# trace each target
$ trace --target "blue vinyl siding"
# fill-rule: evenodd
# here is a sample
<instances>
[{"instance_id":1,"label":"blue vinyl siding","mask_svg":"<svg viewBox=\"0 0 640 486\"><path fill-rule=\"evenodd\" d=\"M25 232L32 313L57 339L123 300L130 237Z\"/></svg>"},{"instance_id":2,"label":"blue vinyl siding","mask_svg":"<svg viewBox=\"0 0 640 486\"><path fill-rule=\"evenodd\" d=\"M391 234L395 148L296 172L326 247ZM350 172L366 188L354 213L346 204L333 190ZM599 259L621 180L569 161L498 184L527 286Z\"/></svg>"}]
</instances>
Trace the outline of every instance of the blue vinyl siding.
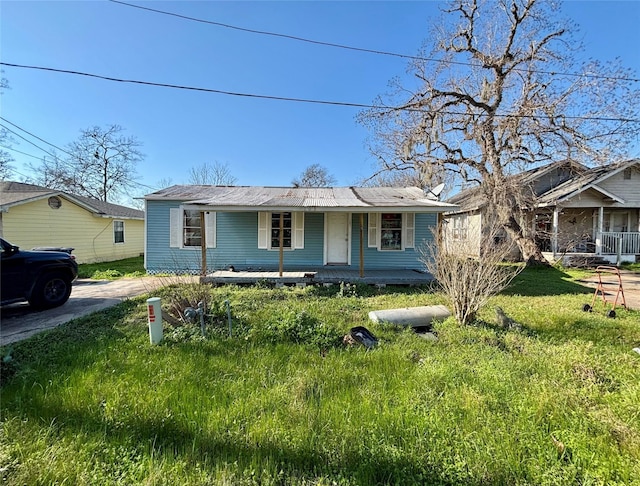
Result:
<instances>
[{"instance_id":1,"label":"blue vinyl siding","mask_svg":"<svg viewBox=\"0 0 640 486\"><path fill-rule=\"evenodd\" d=\"M364 217L364 265L365 269L389 269L394 268L424 270L424 264L419 260L420 256L418 250L425 242L429 242L433 240L433 236L430 229L437 224L437 215L433 213L416 213L415 218L415 248L410 248L403 251L379 251L376 247L368 248L368 234L367 230L368 224L368 213ZM359 214L353 214L352 223L352 234L351 251L352 257L351 268L355 269L359 269Z\"/></svg>"},{"instance_id":2,"label":"blue vinyl siding","mask_svg":"<svg viewBox=\"0 0 640 486\"><path fill-rule=\"evenodd\" d=\"M254 269L261 267L268 268L278 267L279 261L279 250L258 249L258 219L257 212L251 213L217 213L217 248L207 252L215 258L215 268L224 268L232 265L237 268L243 268L250 267ZM290 267L317 266L323 264L323 213L305 213L304 249L284 250L284 265Z\"/></svg>"},{"instance_id":3,"label":"blue vinyl siding","mask_svg":"<svg viewBox=\"0 0 640 486\"><path fill-rule=\"evenodd\" d=\"M237 269L274 269L278 267L279 259L279 250L258 249L258 219L257 212L222 213L218 211L216 226L216 248L207 249L208 271L226 268L232 265ZM147 242L145 258L146 267L149 273L172 272L186 272L199 273L201 262L201 248L170 248L170 209L180 207L180 201L147 201L146 222L146 236ZM284 250L284 269L311 270L323 266L324 252L324 213L309 212L304 214L304 249ZM367 248L367 223L368 215L364 215L364 255L365 269L387 269L396 268L423 269L424 265L418 259L419 254L414 248L403 251L379 251L375 248ZM426 240L432 240L430 228L436 224L437 218L435 214L415 214L415 242L417 248ZM351 256L351 268L355 269L359 268L359 214L353 214L352 221Z\"/></svg>"}]
</instances>

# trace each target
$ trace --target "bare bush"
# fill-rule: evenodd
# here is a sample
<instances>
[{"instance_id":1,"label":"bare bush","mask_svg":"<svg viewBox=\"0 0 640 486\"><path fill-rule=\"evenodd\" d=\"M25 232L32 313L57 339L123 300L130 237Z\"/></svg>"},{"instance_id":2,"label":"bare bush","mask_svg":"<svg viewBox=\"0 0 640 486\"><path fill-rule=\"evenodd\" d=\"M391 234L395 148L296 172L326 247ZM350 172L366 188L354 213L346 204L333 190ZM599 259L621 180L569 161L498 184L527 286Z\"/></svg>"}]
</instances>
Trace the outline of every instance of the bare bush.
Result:
<instances>
[{"instance_id":1,"label":"bare bush","mask_svg":"<svg viewBox=\"0 0 640 486\"><path fill-rule=\"evenodd\" d=\"M501 238L495 238L495 232L488 232L481 236L482 240L480 244L482 250L479 257L469 257L473 252L471 247L473 243L469 239L453 240L444 237L442 231L434 231L434 238L431 243L425 243L419 248L420 258L430 273L435 276L443 291L450 301L454 315L458 322L465 325L473 323L479 310L487 303L489 299L507 287L524 266L503 263L511 251L511 243L506 242Z\"/></svg>"}]
</instances>

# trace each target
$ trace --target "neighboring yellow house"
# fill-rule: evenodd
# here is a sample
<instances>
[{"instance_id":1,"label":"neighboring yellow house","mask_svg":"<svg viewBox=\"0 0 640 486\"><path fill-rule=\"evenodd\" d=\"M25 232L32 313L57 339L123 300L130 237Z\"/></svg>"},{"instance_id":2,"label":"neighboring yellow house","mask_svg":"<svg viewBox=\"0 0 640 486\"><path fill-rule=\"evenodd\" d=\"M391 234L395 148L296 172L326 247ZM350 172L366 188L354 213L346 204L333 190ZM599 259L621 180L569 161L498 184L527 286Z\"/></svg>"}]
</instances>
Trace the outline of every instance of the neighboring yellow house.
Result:
<instances>
[{"instance_id":1,"label":"neighboring yellow house","mask_svg":"<svg viewBox=\"0 0 640 486\"><path fill-rule=\"evenodd\" d=\"M144 212L139 210L84 197L73 195L39 186L3 180L0 184L0 236L11 243L25 249L31 249L35 247L72 247L78 263L89 263L117 260L142 255L144 250Z\"/></svg>"}]
</instances>

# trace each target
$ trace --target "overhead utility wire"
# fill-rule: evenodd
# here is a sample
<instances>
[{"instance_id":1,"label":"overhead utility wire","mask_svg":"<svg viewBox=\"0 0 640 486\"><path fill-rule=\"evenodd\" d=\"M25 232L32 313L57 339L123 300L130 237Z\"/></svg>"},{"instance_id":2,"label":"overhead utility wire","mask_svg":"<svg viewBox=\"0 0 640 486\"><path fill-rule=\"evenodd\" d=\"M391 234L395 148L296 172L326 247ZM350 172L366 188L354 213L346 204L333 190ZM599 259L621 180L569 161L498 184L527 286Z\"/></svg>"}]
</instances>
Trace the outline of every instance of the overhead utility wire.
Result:
<instances>
[{"instance_id":1,"label":"overhead utility wire","mask_svg":"<svg viewBox=\"0 0 640 486\"><path fill-rule=\"evenodd\" d=\"M83 72L38 66L24 65L4 62L0 62L4 66L39 70L76 75L100 79L117 82L128 83L152 86L195 91L212 93L233 96L296 102L330 105L334 105L361 108L382 108L379 106L357 103L330 101L276 96L234 92L215 89L162 83L118 78Z\"/></svg>"},{"instance_id":2,"label":"overhead utility wire","mask_svg":"<svg viewBox=\"0 0 640 486\"><path fill-rule=\"evenodd\" d=\"M16 128L45 143L73 157L73 154L47 141L42 138L15 124L1 116L0 115L0 120L10 124ZM14 131L5 126L1 124L0 125L4 128L14 134L33 145L37 148L54 157L54 155L46 151L40 147L34 144ZM21 151L8 146L0 145L0 147L37 159L41 159L41 157L36 156ZM132 179L130 182L147 188L155 190L159 188L154 187L138 182Z\"/></svg>"},{"instance_id":3,"label":"overhead utility wire","mask_svg":"<svg viewBox=\"0 0 640 486\"><path fill-rule=\"evenodd\" d=\"M457 65L476 67L484 67L480 64L457 61L448 61L440 59L424 57L358 47L323 41L319 41L302 37L279 33L246 28L214 21L207 20L166 11L141 6L117 0L109 0L110 2L126 6L195 22L261 35L277 37L324 46L388 56L402 58L412 60L416 60L439 63L447 63ZM573 73L538 70L531 70L534 72L543 74L590 78L597 79L616 80L634 82L640 82L639 78L620 77ZM525 72L531 71L515 67L514 71Z\"/></svg>"},{"instance_id":4,"label":"overhead utility wire","mask_svg":"<svg viewBox=\"0 0 640 486\"><path fill-rule=\"evenodd\" d=\"M43 158L38 156L37 156L24 152L21 151L9 146L4 145L0 145L3 149L9 150L35 159L41 160Z\"/></svg>"},{"instance_id":5,"label":"overhead utility wire","mask_svg":"<svg viewBox=\"0 0 640 486\"><path fill-rule=\"evenodd\" d=\"M76 75L116 82L126 83L185 90L220 94L232 96L304 103L362 108L375 109L384 109L394 111L407 111L422 112L423 110L417 108L405 107L394 107L357 103L297 98L234 92L214 89L162 83L146 81L124 79L77 71L60 69L40 66L23 65L12 63L0 62L0 65L11 67L21 68ZM640 119L631 119L600 117L570 116L564 116L565 119L640 123ZM495 114L496 117L505 118L536 118L532 115ZM448 111L440 111L439 113L454 115L464 115L464 113ZM487 116L479 114L478 116Z\"/></svg>"},{"instance_id":6,"label":"overhead utility wire","mask_svg":"<svg viewBox=\"0 0 640 486\"><path fill-rule=\"evenodd\" d=\"M73 156L73 154L72 154L66 150L55 145L43 139L21 127L1 116L0 115L0 120L1 120L9 124L27 134L45 143L50 146L55 148L69 155Z\"/></svg>"},{"instance_id":7,"label":"overhead utility wire","mask_svg":"<svg viewBox=\"0 0 640 486\"><path fill-rule=\"evenodd\" d=\"M0 124L0 126L4 128L8 131L35 147L44 152L52 157L56 158L56 155L53 154L39 146L33 142L24 137L15 131L6 126L2 124Z\"/></svg>"}]
</instances>

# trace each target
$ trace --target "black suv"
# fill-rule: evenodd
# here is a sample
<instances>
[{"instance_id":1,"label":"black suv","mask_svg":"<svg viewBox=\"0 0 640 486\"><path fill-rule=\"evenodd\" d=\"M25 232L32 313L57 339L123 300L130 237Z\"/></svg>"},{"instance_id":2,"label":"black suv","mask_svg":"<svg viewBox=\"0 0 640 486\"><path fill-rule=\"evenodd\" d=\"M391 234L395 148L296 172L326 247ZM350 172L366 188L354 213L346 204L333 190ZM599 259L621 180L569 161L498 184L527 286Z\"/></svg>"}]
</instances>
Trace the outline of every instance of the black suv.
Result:
<instances>
[{"instance_id":1,"label":"black suv","mask_svg":"<svg viewBox=\"0 0 640 486\"><path fill-rule=\"evenodd\" d=\"M65 303L70 296L72 282L77 278L78 266L74 258L69 253L53 251L24 251L0 238L1 248L1 284L0 305L27 300L34 307L42 309L56 307Z\"/></svg>"}]
</instances>

